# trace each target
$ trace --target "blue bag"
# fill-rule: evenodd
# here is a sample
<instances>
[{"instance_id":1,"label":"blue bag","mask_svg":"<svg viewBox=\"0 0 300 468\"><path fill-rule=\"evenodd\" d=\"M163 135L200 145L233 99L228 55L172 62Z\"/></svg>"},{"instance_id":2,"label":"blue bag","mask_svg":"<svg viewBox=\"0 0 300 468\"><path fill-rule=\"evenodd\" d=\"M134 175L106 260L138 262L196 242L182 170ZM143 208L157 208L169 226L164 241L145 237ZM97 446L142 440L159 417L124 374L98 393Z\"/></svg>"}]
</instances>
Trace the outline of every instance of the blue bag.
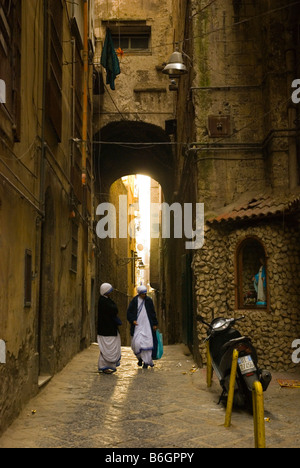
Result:
<instances>
[{"instance_id":1,"label":"blue bag","mask_svg":"<svg viewBox=\"0 0 300 468\"><path fill-rule=\"evenodd\" d=\"M162 332L161 334L159 330L156 330L156 334L158 345L157 350L157 354L156 359L158 360L162 358L163 354L163 337Z\"/></svg>"}]
</instances>

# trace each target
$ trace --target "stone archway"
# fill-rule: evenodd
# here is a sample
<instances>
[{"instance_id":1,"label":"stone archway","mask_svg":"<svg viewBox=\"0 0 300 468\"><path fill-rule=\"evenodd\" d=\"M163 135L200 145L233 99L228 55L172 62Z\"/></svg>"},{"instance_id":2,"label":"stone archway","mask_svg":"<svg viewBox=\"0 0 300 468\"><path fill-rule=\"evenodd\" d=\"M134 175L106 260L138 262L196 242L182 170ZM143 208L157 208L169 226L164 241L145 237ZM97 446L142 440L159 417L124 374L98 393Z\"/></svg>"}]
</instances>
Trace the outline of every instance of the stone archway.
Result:
<instances>
[{"instance_id":1,"label":"stone archway","mask_svg":"<svg viewBox=\"0 0 300 468\"><path fill-rule=\"evenodd\" d=\"M101 129L94 137L94 163L95 185L95 196L98 204L108 201L110 188L114 182L124 176L132 174L141 174L146 175L157 181L161 186L166 203L172 204L175 183L175 160L172 143L169 137L161 127L143 122L135 121L120 121L110 123ZM174 304L174 291L178 289L178 273L175 263L175 253L174 239L165 239L163 247L164 263L162 273L161 301L166 331L165 342L172 344L180 341L182 326L182 312L178 304ZM101 240L98 247L99 257L97 275L100 283L108 273L113 262L113 255L106 257L106 251L110 249L110 243L105 240Z\"/></svg>"},{"instance_id":2,"label":"stone archway","mask_svg":"<svg viewBox=\"0 0 300 468\"><path fill-rule=\"evenodd\" d=\"M163 129L155 125L136 121L121 121L108 124L97 133L94 138L94 166L96 174L96 180L100 187L102 193L106 193L107 187L110 187L113 182L123 176L130 174L140 173L148 175L159 182L162 187L167 201L171 201L173 193L174 181L175 174L172 144L169 137Z\"/></svg>"}]
</instances>

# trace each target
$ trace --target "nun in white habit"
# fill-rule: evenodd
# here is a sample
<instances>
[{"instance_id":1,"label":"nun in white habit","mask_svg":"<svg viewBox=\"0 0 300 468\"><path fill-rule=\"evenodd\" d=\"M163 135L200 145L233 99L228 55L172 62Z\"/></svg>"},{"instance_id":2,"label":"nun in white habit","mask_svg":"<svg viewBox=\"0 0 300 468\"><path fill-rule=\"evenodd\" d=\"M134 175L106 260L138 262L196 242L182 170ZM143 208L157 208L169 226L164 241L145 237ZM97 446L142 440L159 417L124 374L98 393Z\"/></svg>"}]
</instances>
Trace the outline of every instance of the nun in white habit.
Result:
<instances>
[{"instance_id":1,"label":"nun in white habit","mask_svg":"<svg viewBox=\"0 0 300 468\"><path fill-rule=\"evenodd\" d=\"M156 359L157 347L157 343L156 332L158 323L154 306L152 299L147 296L147 288L141 285L138 289L138 295L134 298L129 306L127 313L127 318L131 325L132 349L138 360L138 365L146 369L154 366L153 359Z\"/></svg>"},{"instance_id":2,"label":"nun in white habit","mask_svg":"<svg viewBox=\"0 0 300 468\"><path fill-rule=\"evenodd\" d=\"M121 357L121 340L118 326L119 327L122 323L118 316L118 309L116 305L109 296L113 291L113 287L107 283L103 283L100 289L100 296L98 304L98 325L97 329L98 335L98 342L100 350L100 354L98 367L99 371L108 374L115 372L120 365Z\"/></svg>"}]
</instances>

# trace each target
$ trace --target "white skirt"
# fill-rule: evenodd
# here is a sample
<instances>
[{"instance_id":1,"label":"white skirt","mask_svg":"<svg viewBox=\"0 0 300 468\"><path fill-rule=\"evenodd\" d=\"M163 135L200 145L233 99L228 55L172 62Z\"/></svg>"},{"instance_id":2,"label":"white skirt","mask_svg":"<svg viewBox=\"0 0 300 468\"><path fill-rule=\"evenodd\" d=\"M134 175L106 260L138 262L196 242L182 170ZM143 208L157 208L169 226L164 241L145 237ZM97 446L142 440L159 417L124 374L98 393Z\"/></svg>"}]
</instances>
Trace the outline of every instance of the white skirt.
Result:
<instances>
[{"instance_id":1,"label":"white skirt","mask_svg":"<svg viewBox=\"0 0 300 468\"><path fill-rule=\"evenodd\" d=\"M142 359L145 364L153 367L152 353L153 349L153 337L151 328L150 324L144 303L142 308L140 304L141 311L137 319L138 324L135 328L134 336L133 336L131 345L134 352L138 359Z\"/></svg>"},{"instance_id":2,"label":"white skirt","mask_svg":"<svg viewBox=\"0 0 300 468\"><path fill-rule=\"evenodd\" d=\"M120 365L121 357L121 338L119 332L118 335L110 337L102 336L98 335L97 339L100 350L100 354L99 358L98 369L99 371L103 371L107 370L116 371Z\"/></svg>"}]
</instances>

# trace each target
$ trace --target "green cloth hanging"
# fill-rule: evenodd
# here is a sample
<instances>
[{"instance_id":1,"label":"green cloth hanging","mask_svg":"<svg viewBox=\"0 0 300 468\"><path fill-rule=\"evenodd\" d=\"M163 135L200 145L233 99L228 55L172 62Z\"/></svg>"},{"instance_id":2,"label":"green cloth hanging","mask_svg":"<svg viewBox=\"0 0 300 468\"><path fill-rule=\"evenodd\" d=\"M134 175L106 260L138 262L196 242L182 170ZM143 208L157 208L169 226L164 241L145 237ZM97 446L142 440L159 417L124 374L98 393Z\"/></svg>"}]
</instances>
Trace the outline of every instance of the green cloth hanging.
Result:
<instances>
[{"instance_id":1,"label":"green cloth hanging","mask_svg":"<svg viewBox=\"0 0 300 468\"><path fill-rule=\"evenodd\" d=\"M107 29L106 36L102 53L101 58L101 64L106 70L107 75L106 84L109 84L112 90L115 90L115 82L116 76L121 74L119 61L117 55L115 51L114 45L110 29Z\"/></svg>"}]
</instances>

